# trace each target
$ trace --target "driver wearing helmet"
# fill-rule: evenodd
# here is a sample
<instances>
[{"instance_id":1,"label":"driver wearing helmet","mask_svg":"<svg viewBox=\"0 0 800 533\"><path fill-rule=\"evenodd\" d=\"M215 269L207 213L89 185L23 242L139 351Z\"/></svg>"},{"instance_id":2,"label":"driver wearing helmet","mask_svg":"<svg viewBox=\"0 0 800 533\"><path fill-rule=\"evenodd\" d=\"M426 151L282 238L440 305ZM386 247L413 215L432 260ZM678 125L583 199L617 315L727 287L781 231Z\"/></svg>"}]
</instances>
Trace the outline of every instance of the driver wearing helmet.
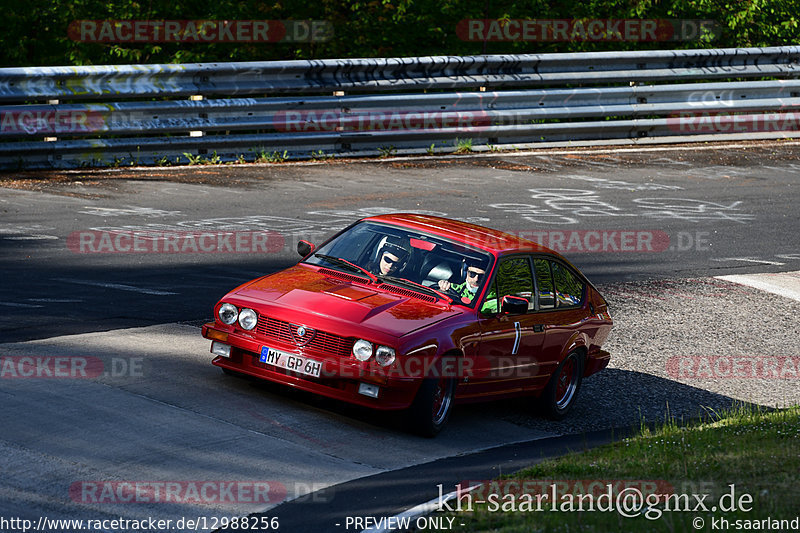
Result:
<instances>
[{"instance_id":1,"label":"driver wearing helmet","mask_svg":"<svg viewBox=\"0 0 800 533\"><path fill-rule=\"evenodd\" d=\"M367 266L367 270L377 275L393 275L400 271L405 265L410 254L410 250L408 246L402 239L395 237L388 237L381 246L376 259Z\"/></svg>"},{"instance_id":2,"label":"driver wearing helmet","mask_svg":"<svg viewBox=\"0 0 800 533\"><path fill-rule=\"evenodd\" d=\"M437 283L442 291L450 290L459 295L464 303L471 303L476 296L481 283L486 275L485 268L481 265L473 261L474 262L467 262L467 266L465 274L465 282L458 284L454 284L447 280L441 280Z\"/></svg>"}]
</instances>

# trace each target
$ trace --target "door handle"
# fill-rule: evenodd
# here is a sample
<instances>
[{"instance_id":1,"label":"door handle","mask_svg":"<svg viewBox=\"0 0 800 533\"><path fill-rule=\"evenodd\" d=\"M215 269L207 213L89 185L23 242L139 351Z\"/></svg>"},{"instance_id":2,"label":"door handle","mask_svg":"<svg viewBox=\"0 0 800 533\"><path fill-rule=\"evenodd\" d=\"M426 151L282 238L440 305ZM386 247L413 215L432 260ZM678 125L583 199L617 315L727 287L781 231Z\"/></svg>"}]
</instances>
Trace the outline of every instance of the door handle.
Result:
<instances>
[{"instance_id":1,"label":"door handle","mask_svg":"<svg viewBox=\"0 0 800 533\"><path fill-rule=\"evenodd\" d=\"M533 331L536 332L543 332L544 330L544 324L534 324L533 327Z\"/></svg>"}]
</instances>

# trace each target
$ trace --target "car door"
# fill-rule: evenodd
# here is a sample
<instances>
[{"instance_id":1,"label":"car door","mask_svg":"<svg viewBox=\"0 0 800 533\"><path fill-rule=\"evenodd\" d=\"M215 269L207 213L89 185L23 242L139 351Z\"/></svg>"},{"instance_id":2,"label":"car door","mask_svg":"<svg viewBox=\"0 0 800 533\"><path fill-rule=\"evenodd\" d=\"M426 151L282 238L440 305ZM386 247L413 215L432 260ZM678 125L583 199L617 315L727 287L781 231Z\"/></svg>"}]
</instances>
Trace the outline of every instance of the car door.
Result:
<instances>
[{"instance_id":1,"label":"car door","mask_svg":"<svg viewBox=\"0 0 800 533\"><path fill-rule=\"evenodd\" d=\"M537 320L536 313L535 285L529 255L515 255L501 259L485 300L479 307L485 310L496 305L497 312L479 311L480 340L475 361L475 376L465 389L466 396L477 397L514 393L531 388L532 384L539 381L539 372L538 354L544 340L544 325ZM503 313L501 307L503 299L507 295L525 298L528 302L528 312L517 314Z\"/></svg>"},{"instance_id":2,"label":"car door","mask_svg":"<svg viewBox=\"0 0 800 533\"><path fill-rule=\"evenodd\" d=\"M586 313L583 307L586 291L586 284L565 265L558 261L543 257L532 257L533 261L537 291L536 322L544 326L545 337L538 354L539 371L540 376L534 386L541 388L545 386L550 376L565 355L565 351L586 318Z\"/></svg>"}]
</instances>

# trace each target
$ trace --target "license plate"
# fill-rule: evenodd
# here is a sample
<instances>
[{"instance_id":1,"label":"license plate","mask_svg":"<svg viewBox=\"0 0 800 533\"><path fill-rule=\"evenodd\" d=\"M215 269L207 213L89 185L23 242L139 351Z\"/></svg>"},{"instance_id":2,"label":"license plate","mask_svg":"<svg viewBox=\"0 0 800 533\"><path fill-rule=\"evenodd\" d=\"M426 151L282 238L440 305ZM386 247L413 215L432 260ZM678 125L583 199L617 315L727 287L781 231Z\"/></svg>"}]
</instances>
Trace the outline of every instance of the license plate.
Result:
<instances>
[{"instance_id":1,"label":"license plate","mask_svg":"<svg viewBox=\"0 0 800 533\"><path fill-rule=\"evenodd\" d=\"M263 346L260 353L259 361L271 365L298 373L316 377L320 377L322 366L322 362L301 356L291 354L267 347Z\"/></svg>"}]
</instances>

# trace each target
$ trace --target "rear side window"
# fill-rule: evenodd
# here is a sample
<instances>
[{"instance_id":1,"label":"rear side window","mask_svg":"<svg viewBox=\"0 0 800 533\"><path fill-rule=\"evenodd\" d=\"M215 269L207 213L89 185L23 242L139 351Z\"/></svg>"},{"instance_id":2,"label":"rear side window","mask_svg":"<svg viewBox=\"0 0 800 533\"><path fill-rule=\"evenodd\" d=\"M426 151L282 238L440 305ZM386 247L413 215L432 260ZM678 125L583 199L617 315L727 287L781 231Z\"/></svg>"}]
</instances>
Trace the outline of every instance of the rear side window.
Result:
<instances>
[{"instance_id":1,"label":"rear side window","mask_svg":"<svg viewBox=\"0 0 800 533\"><path fill-rule=\"evenodd\" d=\"M557 307L560 308L580 306L582 302L585 286L582 280L575 275L566 267L556 262L552 262L552 272L555 283Z\"/></svg>"},{"instance_id":2,"label":"rear side window","mask_svg":"<svg viewBox=\"0 0 800 533\"><path fill-rule=\"evenodd\" d=\"M534 266L538 290L539 309L553 309L555 306L555 296L551 271L550 262L544 259L534 259Z\"/></svg>"}]
</instances>

